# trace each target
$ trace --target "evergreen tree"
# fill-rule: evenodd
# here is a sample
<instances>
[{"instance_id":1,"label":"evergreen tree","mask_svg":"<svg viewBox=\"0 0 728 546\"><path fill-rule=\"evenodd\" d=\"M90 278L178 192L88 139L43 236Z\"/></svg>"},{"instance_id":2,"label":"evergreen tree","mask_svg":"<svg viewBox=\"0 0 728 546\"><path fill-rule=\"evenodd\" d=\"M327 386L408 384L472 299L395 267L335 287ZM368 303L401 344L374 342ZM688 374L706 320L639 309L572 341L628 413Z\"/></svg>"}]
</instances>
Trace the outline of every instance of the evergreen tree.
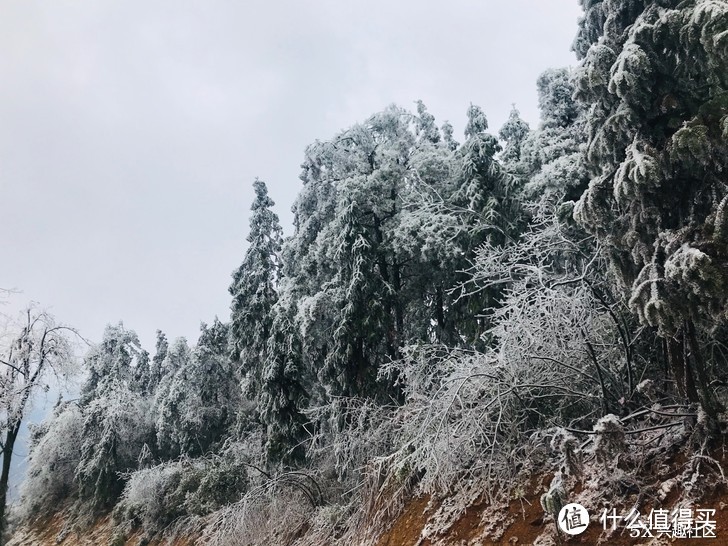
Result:
<instances>
[{"instance_id":1,"label":"evergreen tree","mask_svg":"<svg viewBox=\"0 0 728 546\"><path fill-rule=\"evenodd\" d=\"M161 379L155 392L153 401L157 447L162 458L173 458L179 455L179 442L177 441L179 424L182 419L183 402L187 389L185 383L189 374L193 367L193 353L184 336L175 340L165 353L165 357L161 365Z\"/></svg>"},{"instance_id":2,"label":"evergreen tree","mask_svg":"<svg viewBox=\"0 0 728 546\"><path fill-rule=\"evenodd\" d=\"M152 370L148 351L141 349L133 374L133 389L139 392L143 395L148 395L149 393L148 389L151 382L151 376Z\"/></svg>"},{"instance_id":3,"label":"evergreen tree","mask_svg":"<svg viewBox=\"0 0 728 546\"><path fill-rule=\"evenodd\" d=\"M476 249L484 243L500 246L517 237L523 227L524 218L521 202L523 180L505 170L496 157L502 149L496 137L486 132L488 124L485 114L480 107L471 104L467 112L466 140L456 151L454 161L455 168L454 177L456 189L447 203L461 219L463 226L459 231L458 244L461 250L461 258L448 266L451 271L458 272L449 288L465 283L467 276L462 274ZM481 345L488 342L483 337L489 327L489 321L484 315L484 310L497 308L501 291L494 289L474 295L462 293L454 300L450 310L454 323L459 325L458 336L469 344Z\"/></svg>"},{"instance_id":4,"label":"evergreen tree","mask_svg":"<svg viewBox=\"0 0 728 546\"><path fill-rule=\"evenodd\" d=\"M283 299L277 303L272 312L272 334L268 343L267 358L263 372L260 401L261 417L266 426L266 449L269 462L281 462L288 465L299 463L304 459L305 451L302 443L306 436L305 425L308 421L303 413L311 397L305 386L310 374L304 363L303 350L299 332L293 319L295 309L288 306L295 305L290 299ZM282 283L287 284L287 278Z\"/></svg>"},{"instance_id":5,"label":"evergreen tree","mask_svg":"<svg viewBox=\"0 0 728 546\"><path fill-rule=\"evenodd\" d=\"M441 140L441 136L435 123L435 117L427 111L426 105L419 99L416 103L418 116L416 122L416 135L422 140L436 144Z\"/></svg>"},{"instance_id":6,"label":"evergreen tree","mask_svg":"<svg viewBox=\"0 0 728 546\"><path fill-rule=\"evenodd\" d=\"M501 128L499 132L500 139L506 143L499 158L508 172L518 175L523 175L520 164L521 162L522 148L524 140L528 137L530 130L529 124L521 118L519 112L514 105L505 124Z\"/></svg>"},{"instance_id":7,"label":"evergreen tree","mask_svg":"<svg viewBox=\"0 0 728 546\"><path fill-rule=\"evenodd\" d=\"M488 123L486 115L480 106L474 105L471 103L467 111L467 117L468 119L464 133L467 140L481 134L484 134L488 127Z\"/></svg>"},{"instance_id":8,"label":"evergreen tree","mask_svg":"<svg viewBox=\"0 0 728 546\"><path fill-rule=\"evenodd\" d=\"M203 323L197 346L192 352L182 342L177 342L169 355L178 354L178 361L175 365L176 371L162 386L155 405L157 441L164 458L174 458L180 455L197 456L205 454L228 431L238 405L239 382L229 358L228 343L228 327L216 319L210 327Z\"/></svg>"},{"instance_id":9,"label":"evergreen tree","mask_svg":"<svg viewBox=\"0 0 728 546\"><path fill-rule=\"evenodd\" d=\"M287 275L294 279L291 289L296 292L299 305L299 325L305 356L333 395L374 395L378 389L375 380L379 364L396 355L400 344L404 319L404 305L401 298L402 272L396 249L391 246L391 231L401 218L401 206L410 154L417 140L410 124L412 117L402 110L392 107L339 135L332 142L318 143L308 148L303 174L304 188L295 207L297 229L286 250Z\"/></svg>"},{"instance_id":10,"label":"evergreen tree","mask_svg":"<svg viewBox=\"0 0 728 546\"><path fill-rule=\"evenodd\" d=\"M486 131L488 127L487 119L481 108L471 104L467 112L468 120L465 131L467 141L457 150L459 167L458 180L459 187L454 197L454 204L466 208L480 218L483 223L497 226L500 231L508 231L517 220L518 210L516 202L518 180L506 173L496 159L496 154L503 151L497 139Z\"/></svg>"},{"instance_id":11,"label":"evergreen tree","mask_svg":"<svg viewBox=\"0 0 728 546\"><path fill-rule=\"evenodd\" d=\"M99 397L116 386L122 384L128 387L134 375L135 363L143 354L137 335L134 331L125 329L121 322L117 325L107 325L102 341L91 349L86 356L84 362L88 372L88 376L80 391L80 401L82 405L86 405L94 399Z\"/></svg>"},{"instance_id":12,"label":"evergreen tree","mask_svg":"<svg viewBox=\"0 0 728 546\"><path fill-rule=\"evenodd\" d=\"M161 330L156 330L156 337L155 354L149 366L149 380L146 386L146 390L148 393L153 395L157 388L161 380L163 373L163 363L167 355L168 347L168 342L166 336Z\"/></svg>"},{"instance_id":13,"label":"evergreen tree","mask_svg":"<svg viewBox=\"0 0 728 546\"><path fill-rule=\"evenodd\" d=\"M578 98L591 106L588 114L590 184L575 207L574 217L601 239L635 312L644 323L657 327L665 339L665 350L681 394L694 402L700 398L706 410L715 411L699 340L700 331L709 328L726 310L728 252L725 237L727 194L725 173L728 168L728 90L726 78L728 71L728 4L711 0L598 2L582 1L585 13L574 47L582 61L577 76Z\"/></svg>"},{"instance_id":14,"label":"evergreen tree","mask_svg":"<svg viewBox=\"0 0 728 546\"><path fill-rule=\"evenodd\" d=\"M375 381L381 364L399 356L400 347L418 341L472 342L480 337L483 325L473 327L474 317L483 311L484 301L466 297L457 301L448 291L460 281L474 249L488 237L502 238L519 224L518 181L503 171L495 157L500 148L495 138L485 132L488 123L480 107L470 105L466 143L453 152L450 141L437 138L434 120L420 101L416 117L394 106L339 134L331 142L317 142L307 149L302 178L305 184L294 207L296 231L284 248L285 276L291 279L286 297L296 301L297 310L293 319L298 328L306 368L318 373L327 395L391 396L392 392Z\"/></svg>"},{"instance_id":15,"label":"evergreen tree","mask_svg":"<svg viewBox=\"0 0 728 546\"><path fill-rule=\"evenodd\" d=\"M452 124L447 121L441 126L441 130L443 137L443 139L447 147L450 151L454 151L459 146L458 142L454 140L454 130Z\"/></svg>"},{"instance_id":16,"label":"evergreen tree","mask_svg":"<svg viewBox=\"0 0 728 546\"><path fill-rule=\"evenodd\" d=\"M576 199L583 193L588 183L588 175L584 158L587 138L584 107L572 97L575 91L572 71L568 69L548 69L538 77L537 84L541 121L539 127L526 138L522 146L522 168L529 178L524 190L527 197L534 200L541 196L556 197L565 201Z\"/></svg>"},{"instance_id":17,"label":"evergreen tree","mask_svg":"<svg viewBox=\"0 0 728 546\"><path fill-rule=\"evenodd\" d=\"M144 445L153 442L153 429L150 418L149 404L134 388L134 363L142 354L136 333L120 325L107 327L102 342L92 348L84 360L90 373L81 391L80 404L83 417L83 428L80 458L75 474L80 494L96 508L106 507L117 499L122 490L124 481L120 474L135 468L137 458Z\"/></svg>"},{"instance_id":18,"label":"evergreen tree","mask_svg":"<svg viewBox=\"0 0 728 546\"><path fill-rule=\"evenodd\" d=\"M277 299L276 284L278 277L282 232L277 215L271 210L274 204L263 181L256 179L253 185L256 196L251 208L250 231L247 239L249 245L242 263L233 274L233 281L229 289L232 296L230 334L233 359L241 364L241 369L247 383L246 394L251 398L257 395L260 387L262 370L266 357L267 344L271 333L271 311Z\"/></svg>"}]
</instances>

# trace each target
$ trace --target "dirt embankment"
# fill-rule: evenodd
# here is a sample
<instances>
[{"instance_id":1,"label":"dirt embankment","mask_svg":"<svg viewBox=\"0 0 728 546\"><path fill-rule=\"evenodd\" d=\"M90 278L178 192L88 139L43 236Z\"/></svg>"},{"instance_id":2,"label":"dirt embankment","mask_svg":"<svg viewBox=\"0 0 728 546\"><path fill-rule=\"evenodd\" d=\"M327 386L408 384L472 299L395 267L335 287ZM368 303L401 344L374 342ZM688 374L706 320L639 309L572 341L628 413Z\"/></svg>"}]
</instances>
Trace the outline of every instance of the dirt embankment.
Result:
<instances>
[{"instance_id":1,"label":"dirt embankment","mask_svg":"<svg viewBox=\"0 0 728 546\"><path fill-rule=\"evenodd\" d=\"M689 488L695 491L696 479L689 483L685 480L688 463L681 455L661 465L663 474L654 478L658 488L629 488L627 481L624 495L616 499L619 504L618 513L626 515L631 507L637 507L645 522L651 509L691 508L696 514L699 508L714 509L715 539L663 538L631 538L629 529L622 523L612 532L605 532L599 518L609 501L600 488L606 484L623 483L612 476L596 477L592 474L572 482L566 501L582 503L589 511L591 518L588 529L580 535L570 537L562 533L556 536L553 518L545 516L539 499L554 474L545 474L532 479L521 495L499 505L487 504L482 497L470 495L467 502L453 498L434 500L428 497L411 498L407 501L397 517L375 536L359 537L346 546L481 546L496 545L521 546L598 545L621 546L649 544L655 546L674 544L678 546L719 545L728 544L728 491L721 477L721 469L728 461L728 456L722 449L713 451L709 466L715 471L689 475L698 477L697 489L707 491L698 502L690 503ZM120 535L109 516L98 519L92 527L81 533L76 532L59 514L28 528L16 530L8 546L152 546L191 546L202 543L197 536L143 542L141 531L125 536Z\"/></svg>"}]
</instances>

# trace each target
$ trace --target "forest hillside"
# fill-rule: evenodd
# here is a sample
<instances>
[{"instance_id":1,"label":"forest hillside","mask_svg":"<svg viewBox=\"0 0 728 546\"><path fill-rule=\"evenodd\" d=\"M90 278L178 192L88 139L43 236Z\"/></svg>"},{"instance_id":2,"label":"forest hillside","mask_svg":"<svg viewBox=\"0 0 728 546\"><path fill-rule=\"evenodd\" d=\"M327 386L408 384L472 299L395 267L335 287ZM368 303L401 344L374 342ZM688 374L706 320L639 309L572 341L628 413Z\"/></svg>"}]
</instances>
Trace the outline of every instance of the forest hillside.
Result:
<instances>
[{"instance_id":1,"label":"forest hillside","mask_svg":"<svg viewBox=\"0 0 728 546\"><path fill-rule=\"evenodd\" d=\"M337 545L643 543L677 537L684 509L701 516L689 523L693 539L711 528L726 539L724 434L728 421L728 6L724 0L580 0L584 10L574 43L578 67L546 69L537 81L541 122L530 128L514 108L504 126L492 129L481 106L463 104L465 133L435 119L421 100L413 112L393 105L305 149L291 237L285 237L265 182L255 179L247 249L230 281L231 316L202 325L197 344L158 331L156 346L148 352L128 326L112 323L82 358L86 379L77 400L60 401L46 421L33 429L28 475L8 518L12 544L94 544ZM630 536L630 529L600 523L602 512L613 508L620 513L672 513L663 534ZM579 538L556 530L559 513L568 502L581 503L591 514L590 530ZM27 327L7 361L34 353Z\"/></svg>"}]
</instances>

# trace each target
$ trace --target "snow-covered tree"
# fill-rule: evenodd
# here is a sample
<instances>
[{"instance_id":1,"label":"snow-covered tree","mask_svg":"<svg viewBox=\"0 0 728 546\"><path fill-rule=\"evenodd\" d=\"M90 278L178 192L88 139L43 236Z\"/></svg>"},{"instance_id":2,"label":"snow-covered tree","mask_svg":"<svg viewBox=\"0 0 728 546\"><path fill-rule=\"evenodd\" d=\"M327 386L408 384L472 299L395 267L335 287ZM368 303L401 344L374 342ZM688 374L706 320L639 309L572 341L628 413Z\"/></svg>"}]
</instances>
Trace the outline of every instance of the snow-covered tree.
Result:
<instances>
[{"instance_id":1,"label":"snow-covered tree","mask_svg":"<svg viewBox=\"0 0 728 546\"><path fill-rule=\"evenodd\" d=\"M205 454L229 429L239 403L239 379L229 358L228 342L228 326L216 319L210 327L203 323L199 340L194 350L190 352L186 347L175 345L172 350L180 349L181 360L175 372L160 391L155 404L157 440L164 458L173 458L180 455L196 456Z\"/></svg>"},{"instance_id":2,"label":"snow-covered tree","mask_svg":"<svg viewBox=\"0 0 728 546\"><path fill-rule=\"evenodd\" d=\"M418 118L416 120L416 133L419 138L424 141L428 141L434 144L438 143L441 139L440 131L438 129L435 122L435 118L432 114L428 112L426 107L422 100L416 101Z\"/></svg>"},{"instance_id":3,"label":"snow-covered tree","mask_svg":"<svg viewBox=\"0 0 728 546\"><path fill-rule=\"evenodd\" d=\"M149 394L149 388L153 385L152 372L152 361L149 354L146 350L142 349L137 360L133 375L133 388L146 395Z\"/></svg>"},{"instance_id":4,"label":"snow-covered tree","mask_svg":"<svg viewBox=\"0 0 728 546\"><path fill-rule=\"evenodd\" d=\"M284 296L272 310L272 334L268 342L267 357L262 376L261 394L259 402L261 417L266 427L266 448L269 461L290 464L302 461L305 454L303 442L306 438L305 424L309 421L302 412L310 402L311 394L306 388L311 382L310 378L311 374L305 363L300 333L294 321L295 302ZM283 279L284 295L290 292L284 288L290 280Z\"/></svg>"},{"instance_id":5,"label":"snow-covered tree","mask_svg":"<svg viewBox=\"0 0 728 546\"><path fill-rule=\"evenodd\" d=\"M464 132L466 139L474 137L480 134L484 134L488 128L488 124L487 117L481 107L471 103L467 111L467 116L468 120Z\"/></svg>"},{"instance_id":6,"label":"snow-covered tree","mask_svg":"<svg viewBox=\"0 0 728 546\"><path fill-rule=\"evenodd\" d=\"M588 182L588 176L584 157L587 139L584 107L573 98L574 91L573 74L570 69L549 69L540 75L537 82L541 120L539 127L526 138L522 146L522 167L529 179L524 189L527 197L531 199L537 199L541 196L569 200L578 198L584 190Z\"/></svg>"},{"instance_id":7,"label":"snow-covered tree","mask_svg":"<svg viewBox=\"0 0 728 546\"><path fill-rule=\"evenodd\" d=\"M232 305L230 333L233 359L240 363L246 384L246 395L252 398L257 396L260 387L262 370L266 359L266 350L271 331L271 311L277 299L276 284L279 274L282 231L277 216L272 210L274 204L263 181L256 179L253 185L256 196L251 208L250 229L247 239L249 245L242 263L233 274L233 281L229 289L233 298Z\"/></svg>"},{"instance_id":8,"label":"snow-covered tree","mask_svg":"<svg viewBox=\"0 0 728 546\"><path fill-rule=\"evenodd\" d=\"M0 450L2 454L2 469L0 473L0 536L4 530L6 521L5 512L8 486L14 449L20 428L35 395L42 390L48 391L49 376L53 375L60 379L68 376L75 368L75 360L73 339L78 334L71 328L57 323L51 315L30 306L20 314L17 320L7 320L0 335L0 435Z\"/></svg>"},{"instance_id":9,"label":"snow-covered tree","mask_svg":"<svg viewBox=\"0 0 728 546\"><path fill-rule=\"evenodd\" d=\"M83 442L83 416L78 405L72 402L66 402L57 406L52 413L41 425L31 427L27 474L20 487L20 514L22 519L27 520L36 519L39 515L52 513L60 503L67 499L76 497L78 493L78 485L75 479L76 468L80 461Z\"/></svg>"},{"instance_id":10,"label":"snow-covered tree","mask_svg":"<svg viewBox=\"0 0 728 546\"><path fill-rule=\"evenodd\" d=\"M467 139L457 151L459 170L457 174L459 188L453 197L454 204L467 209L476 215L477 221L490 227L489 236L502 240L505 234L517 228L520 218L519 196L521 181L504 170L495 156L503 150L496 137L486 132L488 125L487 119L481 108L471 104L467 112L468 118L465 132Z\"/></svg>"},{"instance_id":11,"label":"snow-covered tree","mask_svg":"<svg viewBox=\"0 0 728 546\"><path fill-rule=\"evenodd\" d=\"M460 145L454 138L454 129L451 123L446 120L441 127L441 130L445 144L450 151L454 151Z\"/></svg>"},{"instance_id":12,"label":"snow-covered tree","mask_svg":"<svg viewBox=\"0 0 728 546\"><path fill-rule=\"evenodd\" d=\"M135 364L143 354L136 332L124 328L123 323L115 325L107 325L102 341L91 348L84 358L84 364L88 371L88 375L81 389L80 398L81 405L86 405L94 399L103 395L108 390L122 384L129 388L135 372Z\"/></svg>"},{"instance_id":13,"label":"snow-covered tree","mask_svg":"<svg viewBox=\"0 0 728 546\"><path fill-rule=\"evenodd\" d=\"M530 128L527 122L522 119L519 112L514 105L509 115L508 119L501 128L499 132L499 137L505 144L502 152L499 158L509 172L514 174L521 175L521 165L522 148L524 141L528 136L530 132Z\"/></svg>"},{"instance_id":14,"label":"snow-covered tree","mask_svg":"<svg viewBox=\"0 0 728 546\"><path fill-rule=\"evenodd\" d=\"M583 0L585 13L574 47L582 61L577 74L578 98L589 107L588 120L589 141L588 154L591 182L573 211L577 220L600 237L633 308L643 322L658 328L665 338L671 367L681 394L711 410L713 406L699 335L724 316L727 291L726 214L728 192L725 177L728 167L728 80L728 3L712 0L690 0L683 2L632 0L623 2Z\"/></svg>"},{"instance_id":15,"label":"snow-covered tree","mask_svg":"<svg viewBox=\"0 0 728 546\"><path fill-rule=\"evenodd\" d=\"M317 143L309 147L303 173L304 187L295 206L297 229L285 251L286 275L294 280L290 287L297 292L299 309L297 318L306 359L319 369L321 378L334 394L375 393L376 368L388 357L394 357L401 340L404 308L401 297L402 283L402 267L397 258L397 250L391 246L391 231L400 219L402 194L408 183L408 157L415 144L415 135L411 126L412 116L401 109L392 107L342 133L329 142Z\"/></svg>"},{"instance_id":16,"label":"snow-covered tree","mask_svg":"<svg viewBox=\"0 0 728 546\"><path fill-rule=\"evenodd\" d=\"M283 249L284 275L291 280L289 297L296 301L295 323L298 328L307 369L316 370L329 394L377 396L384 393L375 380L381 364L398 356L400 347L417 340L455 342L476 339L485 330L472 319L483 310L482 301L451 297L450 292L473 250L488 237L503 240L519 227L521 214L518 199L519 181L501 168L495 156L501 150L496 138L486 133L487 120L481 108L470 105L465 144L454 150L451 136L441 140L432 116L419 101L418 117L393 106L325 142L317 142L307 148L302 177L304 185L294 207L296 231Z\"/></svg>"},{"instance_id":17,"label":"snow-covered tree","mask_svg":"<svg viewBox=\"0 0 728 546\"><path fill-rule=\"evenodd\" d=\"M143 355L136 333L120 324L107 327L102 341L91 348L84 360L88 373L87 379L81 390L80 405L83 416L83 443L81 447L80 458L75 474L81 496L95 508L105 507L116 500L123 487L123 480L120 473L136 468L138 458L144 447L154 443L154 430L151 411L151 401L135 388L134 377L135 365Z\"/></svg>"},{"instance_id":18,"label":"snow-covered tree","mask_svg":"<svg viewBox=\"0 0 728 546\"><path fill-rule=\"evenodd\" d=\"M94 509L102 509L114 504L121 492L124 484L123 473L136 469L140 455L146 446L153 442L154 434L150 401L146 399L123 383L115 383L83 407L83 442L81 446L80 459L75 475L81 497Z\"/></svg>"},{"instance_id":19,"label":"snow-covered tree","mask_svg":"<svg viewBox=\"0 0 728 546\"><path fill-rule=\"evenodd\" d=\"M153 398L157 444L160 453L163 458L174 458L180 454L177 438L179 425L184 413L184 399L188 391L186 383L188 376L193 368L194 355L185 338L181 337L176 339L168 349L161 366L162 372L162 378Z\"/></svg>"},{"instance_id":20,"label":"snow-covered tree","mask_svg":"<svg viewBox=\"0 0 728 546\"><path fill-rule=\"evenodd\" d=\"M161 380L163 373L163 364L168 348L168 342L165 334L157 329L155 354L150 360L150 355L146 350L142 349L139 353L133 375L134 377L135 388L141 392L146 396L153 396Z\"/></svg>"}]
</instances>

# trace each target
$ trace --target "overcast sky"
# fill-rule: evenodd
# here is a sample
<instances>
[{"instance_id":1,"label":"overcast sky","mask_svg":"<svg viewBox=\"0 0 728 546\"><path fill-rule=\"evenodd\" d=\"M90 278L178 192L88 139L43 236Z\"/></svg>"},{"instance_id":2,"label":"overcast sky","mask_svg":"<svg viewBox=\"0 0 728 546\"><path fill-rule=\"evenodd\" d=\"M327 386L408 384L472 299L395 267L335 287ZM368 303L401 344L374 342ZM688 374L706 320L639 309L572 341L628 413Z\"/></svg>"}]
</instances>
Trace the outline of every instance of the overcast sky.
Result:
<instances>
[{"instance_id":1,"label":"overcast sky","mask_svg":"<svg viewBox=\"0 0 728 546\"><path fill-rule=\"evenodd\" d=\"M201 320L228 319L230 273L243 259L254 176L266 180L286 233L291 233L290 207L300 186L298 176L305 146L315 139L325 139L393 102L413 110L415 100L422 99L439 122L450 120L460 134L470 101L483 107L495 132L505 120L513 102L532 126L538 123L535 81L544 68L576 64L570 46L580 13L577 0L452 0L448 2L388 0L189 1L5 0L0 5L0 281L0 287L22 289L6 310L32 300L50 308L59 320L79 328L90 339L98 341L106 324L120 320L139 333L144 345L152 349L155 329L195 341Z\"/></svg>"}]
</instances>

